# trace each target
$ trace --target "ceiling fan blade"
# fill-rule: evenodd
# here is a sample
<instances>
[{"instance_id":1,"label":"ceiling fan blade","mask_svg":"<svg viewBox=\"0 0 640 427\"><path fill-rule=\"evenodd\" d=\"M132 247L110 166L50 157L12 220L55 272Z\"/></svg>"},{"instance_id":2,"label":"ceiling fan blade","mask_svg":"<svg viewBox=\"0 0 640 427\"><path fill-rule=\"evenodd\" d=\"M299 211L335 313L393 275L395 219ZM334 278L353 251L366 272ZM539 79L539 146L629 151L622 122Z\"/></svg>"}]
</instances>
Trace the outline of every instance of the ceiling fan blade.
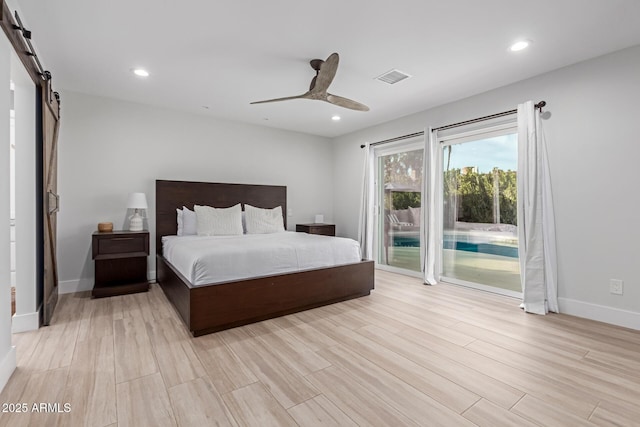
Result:
<instances>
[{"instance_id":1,"label":"ceiling fan blade","mask_svg":"<svg viewBox=\"0 0 640 427\"><path fill-rule=\"evenodd\" d=\"M339 55L336 53L332 53L321 65L314 83L312 82L313 87L312 91L317 93L320 92L326 92L326 91L333 80L337 71L339 60Z\"/></svg>"},{"instance_id":2,"label":"ceiling fan blade","mask_svg":"<svg viewBox=\"0 0 640 427\"><path fill-rule=\"evenodd\" d=\"M250 102L250 104L258 104L276 102L289 100L296 99L303 99L308 97L308 91L307 93L300 95L287 97L279 98L264 100L260 101Z\"/></svg>"},{"instance_id":3,"label":"ceiling fan blade","mask_svg":"<svg viewBox=\"0 0 640 427\"><path fill-rule=\"evenodd\" d=\"M369 111L369 107L365 105L347 98L342 97L330 94L327 94L326 101L335 105L346 108L359 111Z\"/></svg>"}]
</instances>

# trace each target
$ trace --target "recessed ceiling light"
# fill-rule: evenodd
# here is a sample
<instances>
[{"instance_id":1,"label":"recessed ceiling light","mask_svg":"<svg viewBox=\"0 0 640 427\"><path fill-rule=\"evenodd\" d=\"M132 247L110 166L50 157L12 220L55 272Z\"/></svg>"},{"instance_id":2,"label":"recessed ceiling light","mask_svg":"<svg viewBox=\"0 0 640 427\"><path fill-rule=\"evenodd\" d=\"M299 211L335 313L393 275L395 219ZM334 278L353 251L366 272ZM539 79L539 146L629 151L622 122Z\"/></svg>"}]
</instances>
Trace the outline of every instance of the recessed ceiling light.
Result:
<instances>
[{"instance_id":1,"label":"recessed ceiling light","mask_svg":"<svg viewBox=\"0 0 640 427\"><path fill-rule=\"evenodd\" d=\"M141 68L137 68L132 70L135 75L142 77L147 77L149 76L149 72Z\"/></svg>"},{"instance_id":2,"label":"recessed ceiling light","mask_svg":"<svg viewBox=\"0 0 640 427\"><path fill-rule=\"evenodd\" d=\"M338 115L334 115L330 118L334 121L340 121L341 119L342 118Z\"/></svg>"},{"instance_id":3,"label":"recessed ceiling light","mask_svg":"<svg viewBox=\"0 0 640 427\"><path fill-rule=\"evenodd\" d=\"M527 48L530 44L531 42L528 40L520 40L511 45L510 48L511 51L514 52L520 51Z\"/></svg>"}]
</instances>

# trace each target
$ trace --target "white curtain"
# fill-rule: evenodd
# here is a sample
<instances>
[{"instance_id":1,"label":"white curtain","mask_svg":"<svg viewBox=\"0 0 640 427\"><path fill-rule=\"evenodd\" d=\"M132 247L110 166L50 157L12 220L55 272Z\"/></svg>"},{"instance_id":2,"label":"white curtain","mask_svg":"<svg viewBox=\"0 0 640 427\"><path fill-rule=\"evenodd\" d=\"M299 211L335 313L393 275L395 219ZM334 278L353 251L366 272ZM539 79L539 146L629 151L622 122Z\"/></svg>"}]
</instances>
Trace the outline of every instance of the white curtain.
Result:
<instances>
[{"instance_id":1,"label":"white curtain","mask_svg":"<svg viewBox=\"0 0 640 427\"><path fill-rule=\"evenodd\" d=\"M518 105L518 213L519 255L523 296L523 307L528 313L545 314L549 311L558 312L557 291L557 264L554 214L546 143L541 124L541 118L532 101Z\"/></svg>"},{"instance_id":2,"label":"white curtain","mask_svg":"<svg viewBox=\"0 0 640 427\"><path fill-rule=\"evenodd\" d=\"M374 210L375 194L375 185L374 154L368 142L363 149L364 153L363 178L362 183L362 195L360 209L360 214L358 238L360 244L362 257L369 260L373 260L373 242L374 238L373 231L375 214Z\"/></svg>"},{"instance_id":3,"label":"white curtain","mask_svg":"<svg viewBox=\"0 0 640 427\"><path fill-rule=\"evenodd\" d=\"M438 204L438 200L440 200L439 184L442 176L442 163L440 160L440 149L438 139L437 132L429 128L425 135L424 159L423 168L423 180L421 214L421 230L423 230L423 240L426 244L421 245L421 253L425 284L433 285L437 283L437 277L439 276L438 267L439 248L438 244L439 236L439 225L442 223L440 217L440 210Z\"/></svg>"}]
</instances>

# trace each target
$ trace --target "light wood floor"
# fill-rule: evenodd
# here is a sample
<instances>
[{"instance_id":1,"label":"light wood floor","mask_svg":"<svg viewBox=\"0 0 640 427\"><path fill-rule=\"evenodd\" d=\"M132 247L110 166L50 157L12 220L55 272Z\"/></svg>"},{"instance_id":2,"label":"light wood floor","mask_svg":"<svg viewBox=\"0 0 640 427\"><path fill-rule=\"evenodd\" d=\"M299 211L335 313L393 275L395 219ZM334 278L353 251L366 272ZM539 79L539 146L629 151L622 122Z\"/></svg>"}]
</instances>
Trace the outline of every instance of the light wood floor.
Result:
<instances>
[{"instance_id":1,"label":"light wood floor","mask_svg":"<svg viewBox=\"0 0 640 427\"><path fill-rule=\"evenodd\" d=\"M539 316L523 314L516 300L446 285L426 287L417 280L377 270L376 289L371 296L193 339L156 284L148 293L91 300L86 294L62 295L52 326L14 336L19 366L0 396L0 403L46 403L71 404L69 413L1 413L1 426L206 426L210 425L293 426L333 425L414 426L625 426L640 425L640 332L560 315Z\"/></svg>"}]
</instances>

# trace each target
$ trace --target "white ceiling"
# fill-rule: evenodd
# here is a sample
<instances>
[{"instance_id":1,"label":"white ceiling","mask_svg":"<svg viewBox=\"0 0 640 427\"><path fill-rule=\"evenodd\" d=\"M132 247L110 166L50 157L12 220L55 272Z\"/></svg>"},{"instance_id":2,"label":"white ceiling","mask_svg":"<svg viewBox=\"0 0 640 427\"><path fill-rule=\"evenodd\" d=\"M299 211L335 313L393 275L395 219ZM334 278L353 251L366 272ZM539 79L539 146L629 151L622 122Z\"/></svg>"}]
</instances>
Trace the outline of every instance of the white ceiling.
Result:
<instances>
[{"instance_id":1,"label":"white ceiling","mask_svg":"<svg viewBox=\"0 0 640 427\"><path fill-rule=\"evenodd\" d=\"M56 88L122 99L226 119L330 137L337 136L531 77L557 68L640 43L640 0L326 0L322 1L288 0L177 0L15 0L32 35L35 47L46 68L52 71ZM329 92L362 102L372 109L368 112L351 111L320 101L301 100L255 105L248 102L305 93L314 74L307 61L316 58L325 58L334 51L340 53L340 66ZM395 67L414 76L395 85L384 84L373 78ZM517 53L508 52L508 45L520 38L534 40L530 49ZM144 66L152 75L145 80L135 76L129 70ZM340 123L329 120L334 113L342 116Z\"/></svg>"}]
</instances>

